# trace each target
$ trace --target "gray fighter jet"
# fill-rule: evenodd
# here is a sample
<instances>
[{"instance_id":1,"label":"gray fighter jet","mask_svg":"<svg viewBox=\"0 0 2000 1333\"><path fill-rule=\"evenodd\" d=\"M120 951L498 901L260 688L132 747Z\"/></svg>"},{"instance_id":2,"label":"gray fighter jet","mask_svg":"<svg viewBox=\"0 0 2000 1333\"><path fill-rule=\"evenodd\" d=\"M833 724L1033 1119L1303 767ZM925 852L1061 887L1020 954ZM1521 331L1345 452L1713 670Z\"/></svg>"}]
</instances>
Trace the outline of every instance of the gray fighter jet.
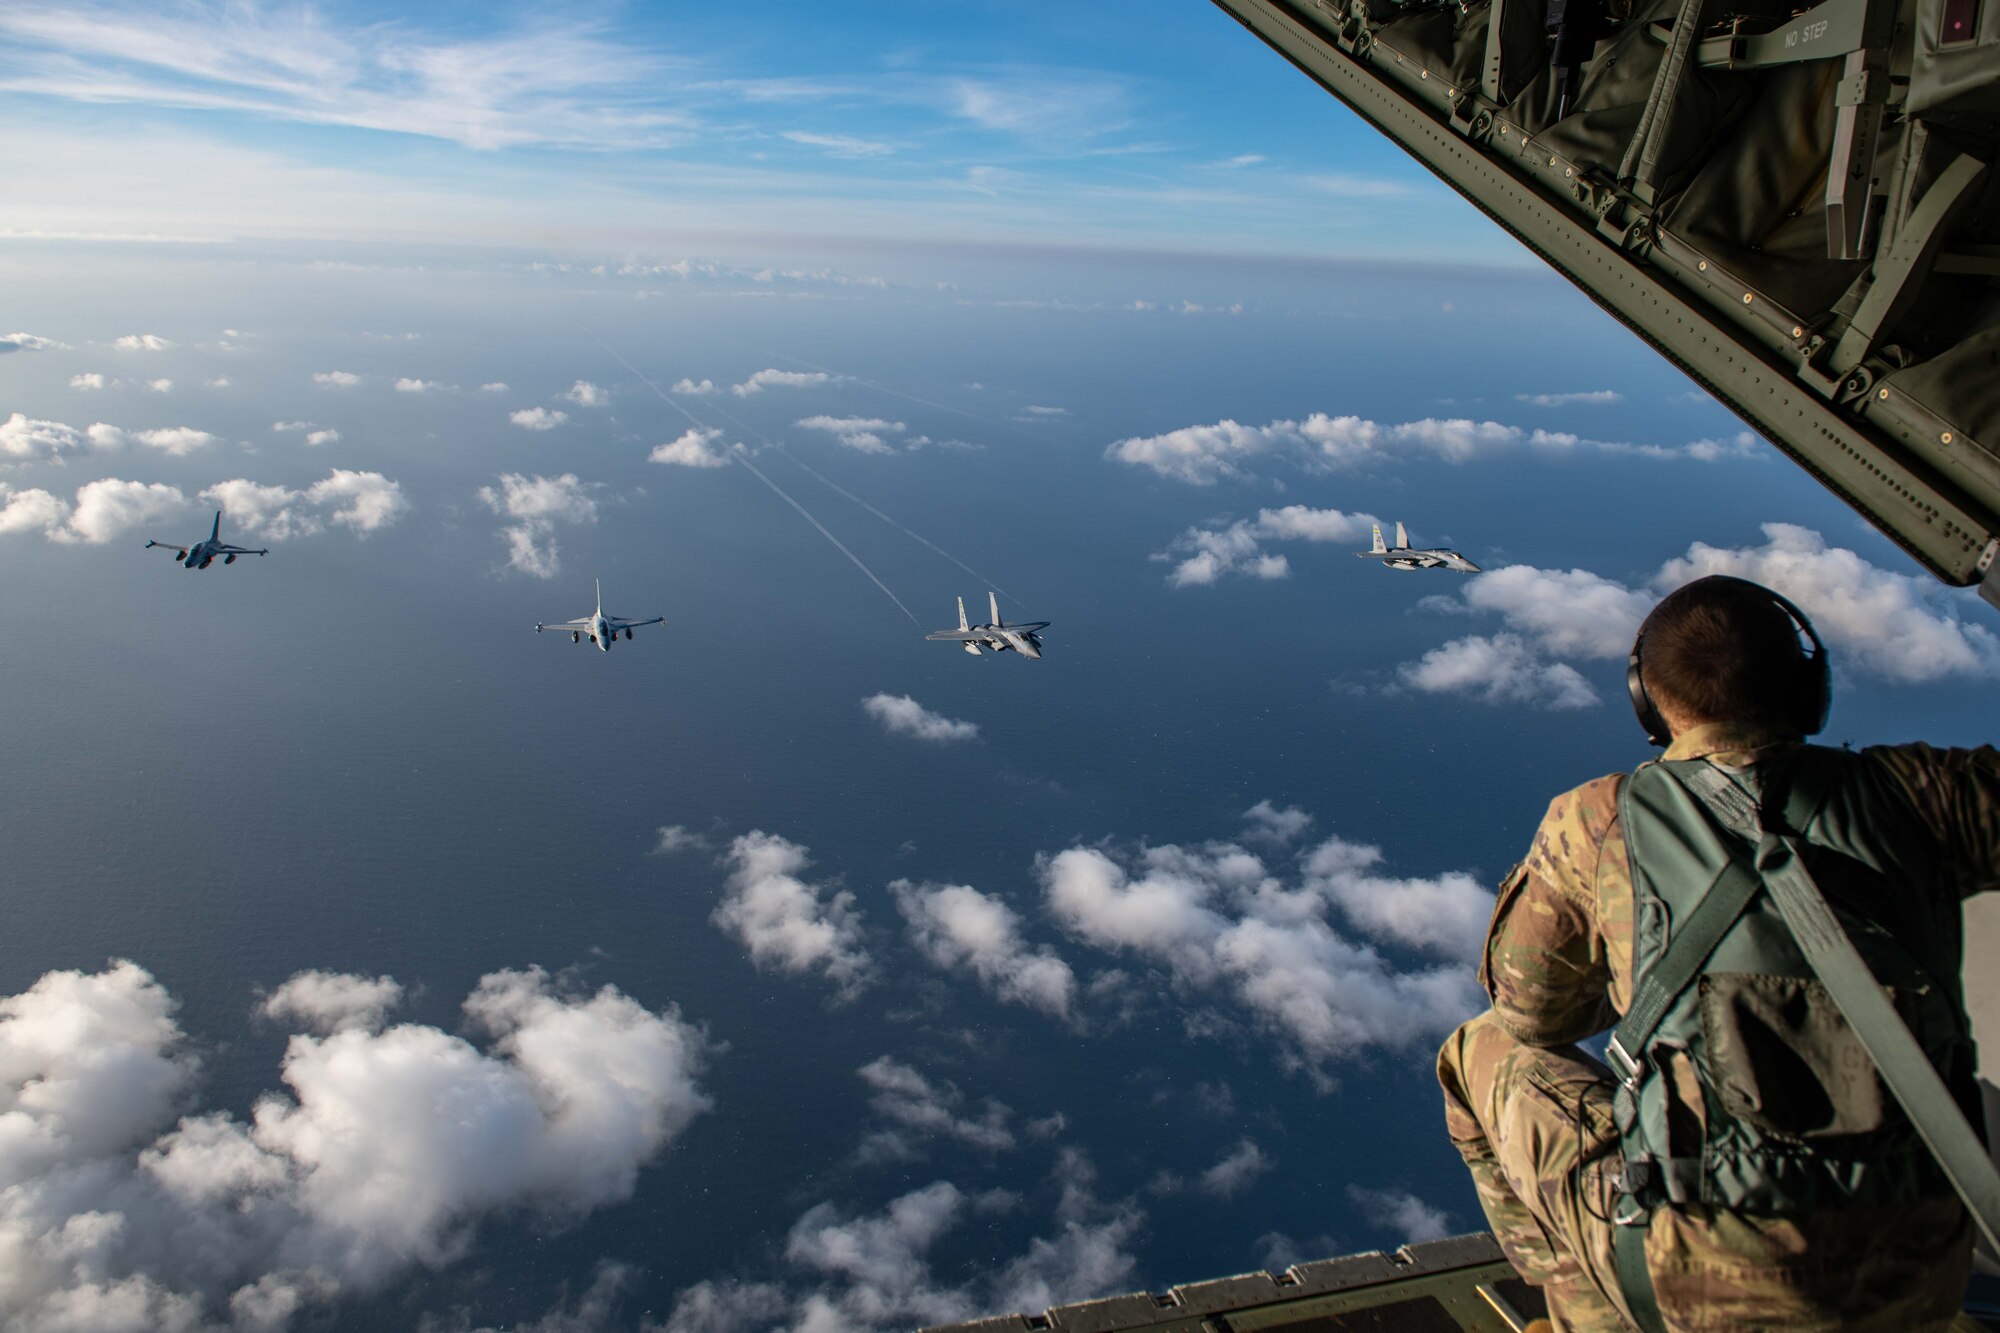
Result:
<instances>
[{"instance_id":1,"label":"gray fighter jet","mask_svg":"<svg viewBox=\"0 0 2000 1333\"><path fill-rule=\"evenodd\" d=\"M925 637L929 640L960 642L967 653L977 656L983 647L997 653L1013 650L1032 660L1042 656L1039 632L1047 628L1050 622L1031 622L1013 625L1006 625L997 609L997 596L989 591L990 624L969 625L962 597L958 599L958 629L932 632Z\"/></svg>"},{"instance_id":2,"label":"gray fighter jet","mask_svg":"<svg viewBox=\"0 0 2000 1333\"><path fill-rule=\"evenodd\" d=\"M218 538L221 511L217 511L209 538L193 544L148 540L146 549L157 547L174 550L176 561L189 569L207 569L217 556L222 556L224 565L233 564L239 555L255 554L261 556L268 555L268 549L248 549L224 543Z\"/></svg>"},{"instance_id":3,"label":"gray fighter jet","mask_svg":"<svg viewBox=\"0 0 2000 1333\"><path fill-rule=\"evenodd\" d=\"M627 640L631 640L633 627L664 623L664 616L643 620L629 620L607 615L602 611L601 580L597 583L597 608L591 615L566 622L541 624L534 626L537 633L547 630L570 633L574 644L586 637L607 653L610 645L622 633Z\"/></svg>"},{"instance_id":4,"label":"gray fighter jet","mask_svg":"<svg viewBox=\"0 0 2000 1333\"><path fill-rule=\"evenodd\" d=\"M1380 560L1388 569L1411 570L1442 568L1464 573L1479 573L1481 568L1459 553L1445 549L1415 549L1410 547L1404 523L1398 522L1396 526L1396 542L1393 548L1386 546L1379 524L1373 528L1373 545L1371 551L1356 553L1359 558Z\"/></svg>"}]
</instances>

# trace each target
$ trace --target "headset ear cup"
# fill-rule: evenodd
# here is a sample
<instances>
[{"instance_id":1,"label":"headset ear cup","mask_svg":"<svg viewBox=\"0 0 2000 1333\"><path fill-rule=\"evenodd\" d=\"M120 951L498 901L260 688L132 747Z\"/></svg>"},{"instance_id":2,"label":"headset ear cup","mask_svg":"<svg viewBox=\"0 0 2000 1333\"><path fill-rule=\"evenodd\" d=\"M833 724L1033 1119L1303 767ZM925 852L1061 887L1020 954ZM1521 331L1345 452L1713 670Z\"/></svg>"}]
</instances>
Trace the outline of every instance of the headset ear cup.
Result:
<instances>
[{"instance_id":1,"label":"headset ear cup","mask_svg":"<svg viewBox=\"0 0 2000 1333\"><path fill-rule=\"evenodd\" d=\"M1642 674L1640 643L1636 643L1629 657L1626 679L1628 694L1637 720L1648 736L1649 742L1656 746L1665 746L1668 742L1668 727L1646 690Z\"/></svg>"}]
</instances>

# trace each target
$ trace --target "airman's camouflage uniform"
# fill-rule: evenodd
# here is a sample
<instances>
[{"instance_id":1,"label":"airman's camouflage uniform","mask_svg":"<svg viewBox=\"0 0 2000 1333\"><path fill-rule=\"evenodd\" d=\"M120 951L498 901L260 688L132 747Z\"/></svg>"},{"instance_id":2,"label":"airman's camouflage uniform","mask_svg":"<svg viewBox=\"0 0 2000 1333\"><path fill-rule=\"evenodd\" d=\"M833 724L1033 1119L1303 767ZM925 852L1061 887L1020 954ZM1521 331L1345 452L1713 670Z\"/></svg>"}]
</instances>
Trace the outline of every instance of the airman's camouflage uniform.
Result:
<instances>
[{"instance_id":1,"label":"airman's camouflage uniform","mask_svg":"<svg viewBox=\"0 0 2000 1333\"><path fill-rule=\"evenodd\" d=\"M1450 1136L1468 1164L1490 1224L1515 1266L1547 1294L1557 1328L1612 1333L1629 1326L1615 1274L1609 1217L1620 1160L1610 1109L1613 1081L1608 1069L1572 1044L1615 1025L1631 998L1633 888L1615 800L1623 774L1593 780L1553 800L1526 861L1501 885L1479 974L1493 1007L1454 1032L1438 1056ZM1778 1220L1689 1207L1656 1209L1646 1245L1661 1312L1672 1333L1749 1329L1910 1331L1944 1329L1954 1316L1970 1270L1971 1227L1956 1197L1947 1196L1892 1209ZM2000 888L2000 750L1942 750L1915 744L1862 751L1896 777L1939 840L1948 891L1960 898ZM1746 765L1797 742L1796 734L1746 724L1709 724L1677 736L1665 757Z\"/></svg>"}]
</instances>

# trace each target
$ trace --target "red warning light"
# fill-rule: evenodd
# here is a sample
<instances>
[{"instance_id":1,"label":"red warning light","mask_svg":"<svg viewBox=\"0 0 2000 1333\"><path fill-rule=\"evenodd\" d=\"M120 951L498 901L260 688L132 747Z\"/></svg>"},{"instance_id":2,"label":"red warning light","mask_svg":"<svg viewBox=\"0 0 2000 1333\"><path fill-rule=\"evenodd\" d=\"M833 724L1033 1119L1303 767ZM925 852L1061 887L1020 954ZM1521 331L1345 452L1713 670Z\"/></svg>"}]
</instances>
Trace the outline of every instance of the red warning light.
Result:
<instances>
[{"instance_id":1,"label":"red warning light","mask_svg":"<svg viewBox=\"0 0 2000 1333\"><path fill-rule=\"evenodd\" d=\"M1944 0L1938 41L1940 46L1973 41L1977 27L1979 0Z\"/></svg>"}]
</instances>

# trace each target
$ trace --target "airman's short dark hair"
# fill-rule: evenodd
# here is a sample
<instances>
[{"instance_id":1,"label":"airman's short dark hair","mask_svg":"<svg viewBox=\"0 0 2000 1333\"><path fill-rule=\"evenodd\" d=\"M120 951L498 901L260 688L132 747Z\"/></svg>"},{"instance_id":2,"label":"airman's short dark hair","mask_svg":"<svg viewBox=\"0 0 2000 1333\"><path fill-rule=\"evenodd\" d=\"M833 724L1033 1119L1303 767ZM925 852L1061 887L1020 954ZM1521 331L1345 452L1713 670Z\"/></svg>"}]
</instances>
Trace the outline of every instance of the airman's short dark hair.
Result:
<instances>
[{"instance_id":1,"label":"airman's short dark hair","mask_svg":"<svg viewBox=\"0 0 2000 1333\"><path fill-rule=\"evenodd\" d=\"M1643 684L1651 699L1702 721L1765 721L1791 723L1800 717L1803 694L1817 688L1812 665L1802 648L1799 632L1788 614L1767 590L1735 578L1711 577L1691 582L1662 599L1643 623L1639 638Z\"/></svg>"}]
</instances>

